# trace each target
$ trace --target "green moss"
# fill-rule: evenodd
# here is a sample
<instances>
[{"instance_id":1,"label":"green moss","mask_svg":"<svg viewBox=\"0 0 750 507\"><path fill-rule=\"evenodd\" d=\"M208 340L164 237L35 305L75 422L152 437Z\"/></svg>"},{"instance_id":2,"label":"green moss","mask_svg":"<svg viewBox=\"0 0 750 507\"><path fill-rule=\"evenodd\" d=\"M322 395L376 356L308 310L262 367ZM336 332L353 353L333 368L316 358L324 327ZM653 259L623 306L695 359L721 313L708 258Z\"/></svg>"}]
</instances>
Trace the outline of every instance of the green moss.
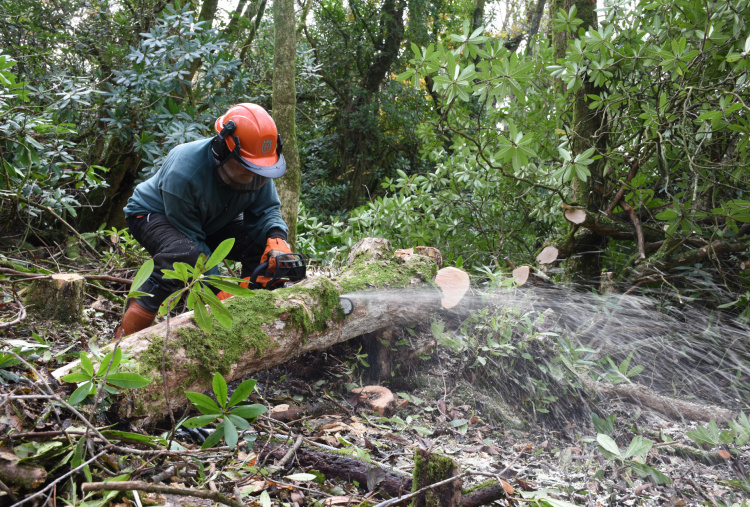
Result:
<instances>
[{"instance_id":1,"label":"green moss","mask_svg":"<svg viewBox=\"0 0 750 507\"><path fill-rule=\"evenodd\" d=\"M411 284L413 279L417 279L423 282L431 283L437 272L437 264L431 259L424 256L412 256L405 262L396 256L385 259L377 259L363 255L356 257L351 267L347 271L346 277L341 280L342 293L349 293L369 288L386 287L405 287Z\"/></svg>"},{"instance_id":2,"label":"green moss","mask_svg":"<svg viewBox=\"0 0 750 507\"><path fill-rule=\"evenodd\" d=\"M433 484L441 481L453 476L456 469L456 463L449 457L444 455L434 454L417 448L414 455L414 466L412 488L412 492L416 492L422 487L428 484ZM424 498L421 494L413 500L410 505L415 506L446 505L441 499L452 496L453 487L450 483L424 492Z\"/></svg>"},{"instance_id":3,"label":"green moss","mask_svg":"<svg viewBox=\"0 0 750 507\"><path fill-rule=\"evenodd\" d=\"M277 346L264 330L269 324L281 320L301 331L303 337L311 333L324 331L330 322L342 319L343 315L339 303L339 292L330 280L321 278L304 285L273 291L256 291L252 297L236 297L226 300L225 304L233 317L232 327L228 329L215 322L211 332L207 333L196 327L183 327L176 330L170 337L166 355L168 359L180 351L191 360L183 364L187 374L184 387L191 385L195 380L209 378L216 372L226 375L239 358L250 351L255 351L256 356L260 356L266 351ZM151 346L139 356L140 366L145 375L154 378L161 378L161 365L164 343L163 337L151 336ZM166 369L173 371L173 365L169 361Z\"/></svg>"},{"instance_id":4,"label":"green moss","mask_svg":"<svg viewBox=\"0 0 750 507\"><path fill-rule=\"evenodd\" d=\"M468 494L477 491L492 487L497 486L497 482L493 480L488 480L461 490L463 494Z\"/></svg>"}]
</instances>

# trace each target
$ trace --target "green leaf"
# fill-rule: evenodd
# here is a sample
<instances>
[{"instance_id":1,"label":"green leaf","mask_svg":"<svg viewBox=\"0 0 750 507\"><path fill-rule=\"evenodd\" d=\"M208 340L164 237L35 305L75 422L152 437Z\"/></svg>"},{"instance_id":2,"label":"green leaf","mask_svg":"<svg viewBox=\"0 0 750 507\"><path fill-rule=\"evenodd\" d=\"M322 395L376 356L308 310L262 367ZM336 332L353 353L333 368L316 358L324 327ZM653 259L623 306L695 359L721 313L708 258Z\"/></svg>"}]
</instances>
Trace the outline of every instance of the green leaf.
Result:
<instances>
[{"instance_id":1,"label":"green leaf","mask_svg":"<svg viewBox=\"0 0 750 507\"><path fill-rule=\"evenodd\" d=\"M128 297L132 297L132 294L138 290L143 284L151 275L153 271L154 267L154 263L153 259L148 259L139 269L134 278L129 292Z\"/></svg>"},{"instance_id":2,"label":"green leaf","mask_svg":"<svg viewBox=\"0 0 750 507\"><path fill-rule=\"evenodd\" d=\"M212 414L210 415L204 415L191 418L187 419L182 425L188 428L196 428L201 427L213 422L221 416L216 414Z\"/></svg>"},{"instance_id":3,"label":"green leaf","mask_svg":"<svg viewBox=\"0 0 750 507\"><path fill-rule=\"evenodd\" d=\"M83 369L90 377L94 377L94 371L93 364L85 352L81 351L79 356L81 365Z\"/></svg>"},{"instance_id":4,"label":"green leaf","mask_svg":"<svg viewBox=\"0 0 750 507\"><path fill-rule=\"evenodd\" d=\"M247 379L237 386L230 399L226 407L232 407L243 401L251 394L254 389L256 384L256 380L252 379Z\"/></svg>"},{"instance_id":5,"label":"green leaf","mask_svg":"<svg viewBox=\"0 0 750 507\"><path fill-rule=\"evenodd\" d=\"M255 291L231 282L224 280L215 279L213 275L210 275L206 277L209 284L217 289L222 290L230 294L235 295L254 295ZM247 283L247 280L240 280L243 282Z\"/></svg>"},{"instance_id":6,"label":"green leaf","mask_svg":"<svg viewBox=\"0 0 750 507\"><path fill-rule=\"evenodd\" d=\"M246 431L250 429L250 425L248 421L241 417L234 415L230 413L226 417L240 430Z\"/></svg>"},{"instance_id":7,"label":"green leaf","mask_svg":"<svg viewBox=\"0 0 750 507\"><path fill-rule=\"evenodd\" d=\"M151 382L147 379L138 374L129 372L118 372L108 376L106 382L118 387L130 389L136 389L144 387Z\"/></svg>"},{"instance_id":8,"label":"green leaf","mask_svg":"<svg viewBox=\"0 0 750 507\"><path fill-rule=\"evenodd\" d=\"M208 311L205 306L202 302L198 302L194 307L194 316L196 323L204 332L209 333L212 328L212 322L211 317Z\"/></svg>"},{"instance_id":9,"label":"green leaf","mask_svg":"<svg viewBox=\"0 0 750 507\"><path fill-rule=\"evenodd\" d=\"M625 458L638 457L647 455L653 446L653 442L647 439L643 439L640 435L636 435L632 440L628 448L623 456Z\"/></svg>"},{"instance_id":10,"label":"green leaf","mask_svg":"<svg viewBox=\"0 0 750 507\"><path fill-rule=\"evenodd\" d=\"M205 266L206 272L224 260L231 250L234 245L235 239L233 238L228 238L221 243L213 252L210 257Z\"/></svg>"},{"instance_id":11,"label":"green leaf","mask_svg":"<svg viewBox=\"0 0 750 507\"><path fill-rule=\"evenodd\" d=\"M209 397L201 393L193 392L186 392L185 395L202 413L207 414L221 413L220 407L216 403L216 402Z\"/></svg>"},{"instance_id":12,"label":"green leaf","mask_svg":"<svg viewBox=\"0 0 750 507\"><path fill-rule=\"evenodd\" d=\"M227 404L227 385L225 381L221 375L217 371L214 375L212 382L212 386L217 400L219 404L222 408L226 408Z\"/></svg>"},{"instance_id":13,"label":"green leaf","mask_svg":"<svg viewBox=\"0 0 750 507\"><path fill-rule=\"evenodd\" d=\"M111 373L114 373L117 369L121 361L122 357L122 351L118 346L114 351L107 354L102 360L100 364L97 372L97 376L103 377L109 367L110 375L107 379L111 378ZM110 361L112 362L110 367Z\"/></svg>"},{"instance_id":14,"label":"green leaf","mask_svg":"<svg viewBox=\"0 0 750 507\"><path fill-rule=\"evenodd\" d=\"M233 320L232 316L228 309L224 305L224 304L209 290L198 295L203 302L208 304L214 316L221 325L228 329L231 329Z\"/></svg>"},{"instance_id":15,"label":"green leaf","mask_svg":"<svg viewBox=\"0 0 750 507\"><path fill-rule=\"evenodd\" d=\"M232 409L231 414L248 419L254 419L263 413L267 412L267 408L265 406L258 404L251 405L241 405L236 407Z\"/></svg>"},{"instance_id":16,"label":"green leaf","mask_svg":"<svg viewBox=\"0 0 750 507\"><path fill-rule=\"evenodd\" d=\"M80 386L73 392L68 401L72 405L76 405L85 399L91 392L93 387L93 383L89 380Z\"/></svg>"},{"instance_id":17,"label":"green leaf","mask_svg":"<svg viewBox=\"0 0 750 507\"><path fill-rule=\"evenodd\" d=\"M92 377L82 372L77 372L66 375L60 378L65 382L76 383L86 381L91 379Z\"/></svg>"},{"instance_id":18,"label":"green leaf","mask_svg":"<svg viewBox=\"0 0 750 507\"><path fill-rule=\"evenodd\" d=\"M224 434L224 424L218 426L214 432L210 435L202 445L200 449L205 449L210 448L214 446L223 438Z\"/></svg>"},{"instance_id":19,"label":"green leaf","mask_svg":"<svg viewBox=\"0 0 750 507\"><path fill-rule=\"evenodd\" d=\"M234 449L238 441L238 435L236 427L229 417L224 420L225 438L226 444L231 448L229 449Z\"/></svg>"},{"instance_id":20,"label":"green leaf","mask_svg":"<svg viewBox=\"0 0 750 507\"><path fill-rule=\"evenodd\" d=\"M621 452L615 441L608 435L602 434L597 434L597 441L603 450L617 457L621 457Z\"/></svg>"}]
</instances>

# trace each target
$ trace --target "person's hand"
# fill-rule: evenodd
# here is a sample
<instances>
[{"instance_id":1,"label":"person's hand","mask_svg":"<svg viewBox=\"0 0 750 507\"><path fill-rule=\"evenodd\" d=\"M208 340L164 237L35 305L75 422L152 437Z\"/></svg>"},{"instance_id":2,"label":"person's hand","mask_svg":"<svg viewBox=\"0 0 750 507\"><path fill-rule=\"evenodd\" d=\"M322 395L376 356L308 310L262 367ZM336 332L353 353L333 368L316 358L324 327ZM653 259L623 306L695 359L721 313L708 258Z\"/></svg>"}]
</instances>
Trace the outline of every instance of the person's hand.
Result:
<instances>
[{"instance_id":1,"label":"person's hand","mask_svg":"<svg viewBox=\"0 0 750 507\"><path fill-rule=\"evenodd\" d=\"M291 253L290 247L286 241L280 238L268 238L266 248L261 259L261 264L268 261L269 265L268 271L275 274L277 265L276 261L276 257L283 254Z\"/></svg>"}]
</instances>

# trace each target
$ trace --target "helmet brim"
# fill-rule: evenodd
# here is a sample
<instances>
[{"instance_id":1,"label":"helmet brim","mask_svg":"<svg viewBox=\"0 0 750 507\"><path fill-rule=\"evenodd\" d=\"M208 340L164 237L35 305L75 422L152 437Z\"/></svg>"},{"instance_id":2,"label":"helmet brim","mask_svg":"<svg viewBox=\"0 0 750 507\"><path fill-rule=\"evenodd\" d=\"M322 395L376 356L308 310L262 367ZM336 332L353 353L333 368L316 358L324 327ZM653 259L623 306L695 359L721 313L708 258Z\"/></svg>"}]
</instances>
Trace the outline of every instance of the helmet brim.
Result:
<instances>
[{"instance_id":1,"label":"helmet brim","mask_svg":"<svg viewBox=\"0 0 750 507\"><path fill-rule=\"evenodd\" d=\"M234 157L242 166L244 168L252 172L261 176L273 179L278 178L284 175L287 169L285 159L283 154L279 154L277 162L268 166L263 166L256 164L233 152Z\"/></svg>"}]
</instances>

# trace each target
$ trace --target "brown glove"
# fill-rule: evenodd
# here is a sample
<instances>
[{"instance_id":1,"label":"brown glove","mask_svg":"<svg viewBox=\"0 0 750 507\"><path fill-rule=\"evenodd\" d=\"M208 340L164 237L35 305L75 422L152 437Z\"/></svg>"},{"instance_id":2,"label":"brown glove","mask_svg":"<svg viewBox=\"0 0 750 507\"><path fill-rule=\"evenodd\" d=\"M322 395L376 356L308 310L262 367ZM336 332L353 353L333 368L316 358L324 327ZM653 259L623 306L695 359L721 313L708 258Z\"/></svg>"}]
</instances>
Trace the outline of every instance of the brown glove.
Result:
<instances>
[{"instance_id":1,"label":"brown glove","mask_svg":"<svg viewBox=\"0 0 750 507\"><path fill-rule=\"evenodd\" d=\"M267 245L262 257L261 258L261 264L268 261L269 265L268 271L275 273L277 265L276 261L276 257L283 254L291 253L290 247L286 241L280 238L269 238L267 241Z\"/></svg>"}]
</instances>

